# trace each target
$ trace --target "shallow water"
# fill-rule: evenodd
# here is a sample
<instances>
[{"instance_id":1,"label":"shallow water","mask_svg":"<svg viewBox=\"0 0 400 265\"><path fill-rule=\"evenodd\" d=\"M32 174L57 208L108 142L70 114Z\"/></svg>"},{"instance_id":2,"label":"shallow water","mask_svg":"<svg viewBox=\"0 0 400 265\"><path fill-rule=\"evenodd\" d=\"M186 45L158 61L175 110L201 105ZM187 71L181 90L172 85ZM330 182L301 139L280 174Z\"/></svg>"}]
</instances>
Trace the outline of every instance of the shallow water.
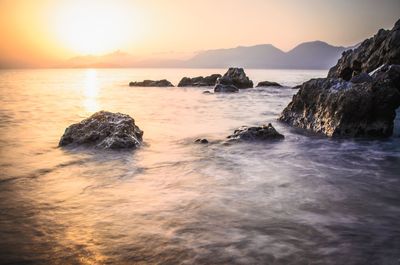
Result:
<instances>
[{"instance_id":1,"label":"shallow water","mask_svg":"<svg viewBox=\"0 0 400 265\"><path fill-rule=\"evenodd\" d=\"M224 73L225 69L131 69L67 70L0 70L0 264L400 264L400 138L395 137L385 140L334 140L288 127L275 120L296 91L288 88L266 88L243 90L238 94L202 95L203 88L135 88L127 86L128 82L148 78L167 78L175 84L184 76ZM65 128L101 109L130 114L144 132L145 146L138 150L121 152L84 149L57 149L58 141ZM223 139L240 125L260 125L271 121L276 129L285 135L285 140L273 143L244 143L227 146L218 144L202 145L192 144L196 138ZM295 85L314 77L326 76L326 71L246 70L247 74L256 82L264 80L276 81L289 86Z\"/></svg>"}]
</instances>

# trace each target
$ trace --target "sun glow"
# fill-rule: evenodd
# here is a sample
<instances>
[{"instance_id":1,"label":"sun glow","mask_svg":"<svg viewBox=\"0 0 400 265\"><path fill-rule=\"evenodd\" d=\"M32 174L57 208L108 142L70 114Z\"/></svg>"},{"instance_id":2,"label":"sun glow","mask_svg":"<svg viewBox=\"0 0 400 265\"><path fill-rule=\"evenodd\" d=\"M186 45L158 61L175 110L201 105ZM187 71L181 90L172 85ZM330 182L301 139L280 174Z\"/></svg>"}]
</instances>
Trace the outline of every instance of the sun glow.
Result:
<instances>
[{"instance_id":1,"label":"sun glow","mask_svg":"<svg viewBox=\"0 0 400 265\"><path fill-rule=\"evenodd\" d=\"M98 55L114 51L120 49L123 44L129 40L130 41L137 36L132 24L132 17L136 16L132 12L132 8L128 9L125 2L121 1L76 1L72 0L57 6L57 9L54 13L54 29L55 33L62 45L76 53L81 54L91 54Z\"/></svg>"}]
</instances>

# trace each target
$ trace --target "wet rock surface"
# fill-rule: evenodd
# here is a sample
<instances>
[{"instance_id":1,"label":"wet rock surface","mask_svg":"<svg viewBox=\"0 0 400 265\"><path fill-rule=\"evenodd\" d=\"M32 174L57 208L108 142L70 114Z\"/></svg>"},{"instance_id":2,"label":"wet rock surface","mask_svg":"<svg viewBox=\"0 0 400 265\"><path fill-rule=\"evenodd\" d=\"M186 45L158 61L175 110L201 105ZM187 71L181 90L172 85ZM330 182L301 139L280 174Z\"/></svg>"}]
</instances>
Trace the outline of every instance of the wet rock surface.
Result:
<instances>
[{"instance_id":1,"label":"wet rock surface","mask_svg":"<svg viewBox=\"0 0 400 265\"><path fill-rule=\"evenodd\" d=\"M400 21L399 19L391 30L387 30L381 29L372 37L363 41L357 48L343 52L342 56L336 65L329 70L328 77L331 78L341 78L348 81L353 77L363 72L369 73L376 69L382 65L400 64Z\"/></svg>"},{"instance_id":2,"label":"wet rock surface","mask_svg":"<svg viewBox=\"0 0 400 265\"><path fill-rule=\"evenodd\" d=\"M82 145L87 146L91 146L103 149L119 149L130 148L134 149L139 147L142 142L143 132L135 123L134 119L128 115L119 113L115 113L104 111L99 111L88 118L81 121L68 127L65 131L59 142L59 146L78 146Z\"/></svg>"},{"instance_id":3,"label":"wet rock surface","mask_svg":"<svg viewBox=\"0 0 400 265\"><path fill-rule=\"evenodd\" d=\"M217 84L214 88L214 92L217 93L234 93L239 91L239 90L236 86L232 85Z\"/></svg>"},{"instance_id":4,"label":"wet rock surface","mask_svg":"<svg viewBox=\"0 0 400 265\"><path fill-rule=\"evenodd\" d=\"M228 70L222 77L218 79L216 84L225 85L232 85L240 89L251 88L253 87L253 83L245 73L243 69L244 68L229 68Z\"/></svg>"},{"instance_id":5,"label":"wet rock surface","mask_svg":"<svg viewBox=\"0 0 400 265\"><path fill-rule=\"evenodd\" d=\"M264 125L257 127L251 127L243 126L235 130L233 134L227 137L228 141L260 141L277 140L284 139L284 136L278 132L276 130L270 123L268 125Z\"/></svg>"},{"instance_id":6,"label":"wet rock surface","mask_svg":"<svg viewBox=\"0 0 400 265\"><path fill-rule=\"evenodd\" d=\"M209 142L207 139L203 138L198 138L200 139L197 139L196 138L195 143L202 144L208 144Z\"/></svg>"},{"instance_id":7,"label":"wet rock surface","mask_svg":"<svg viewBox=\"0 0 400 265\"><path fill-rule=\"evenodd\" d=\"M256 87L267 87L271 86L278 87L282 87L282 85L276 82L266 81L261 81L263 82L259 82Z\"/></svg>"},{"instance_id":8,"label":"wet rock surface","mask_svg":"<svg viewBox=\"0 0 400 265\"><path fill-rule=\"evenodd\" d=\"M163 80L155 80L157 81L151 80L145 80L141 82L131 82L130 81L129 86L140 87L173 87L173 84L167 80L165 79L161 79Z\"/></svg>"},{"instance_id":9,"label":"wet rock surface","mask_svg":"<svg viewBox=\"0 0 400 265\"><path fill-rule=\"evenodd\" d=\"M300 128L308 129L318 133L322 133L328 136L351 137L388 137L392 135L393 129L393 121L395 117L395 111L400 105L400 65L391 65L382 67L371 76L371 80L365 76L370 81L353 83L339 78L327 78L313 79L303 84L297 94L293 96L292 102L283 110L279 120Z\"/></svg>"},{"instance_id":10,"label":"wet rock surface","mask_svg":"<svg viewBox=\"0 0 400 265\"><path fill-rule=\"evenodd\" d=\"M183 77L180 82L179 81L178 87L185 87L189 86L195 87L210 86L214 86L216 83L218 78L222 77L221 76L220 74L212 74L212 75L204 77L201 76L192 78L187 77Z\"/></svg>"}]
</instances>

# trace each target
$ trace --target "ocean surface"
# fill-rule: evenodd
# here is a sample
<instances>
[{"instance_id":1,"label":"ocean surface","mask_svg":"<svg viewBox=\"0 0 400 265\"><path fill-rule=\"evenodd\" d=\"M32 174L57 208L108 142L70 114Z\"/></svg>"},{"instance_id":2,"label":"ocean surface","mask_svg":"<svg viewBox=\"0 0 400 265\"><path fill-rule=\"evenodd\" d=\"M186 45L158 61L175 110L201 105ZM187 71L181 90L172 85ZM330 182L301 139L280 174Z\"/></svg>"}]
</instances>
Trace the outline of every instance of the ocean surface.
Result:
<instances>
[{"instance_id":1,"label":"ocean surface","mask_svg":"<svg viewBox=\"0 0 400 265\"><path fill-rule=\"evenodd\" d=\"M288 88L259 88L244 90L237 94L202 95L205 88L151 88L129 87L128 81L166 78L176 85L182 77L222 73L227 69L58 69L54 70L0 70L0 264L320 264L373 264L400 265L400 137L381 140L331 139L290 127L277 121L278 116L297 90ZM144 133L145 146L135 151L108 151L83 148L57 148L58 142L66 127L89 116L100 109L130 114ZM270 122L286 139L280 142L199 145L193 143L196 138L222 140L241 125L262 125ZM275 81L292 87L314 77L324 77L328 71L280 70L250 70L245 71L255 83L264 80Z\"/></svg>"}]
</instances>

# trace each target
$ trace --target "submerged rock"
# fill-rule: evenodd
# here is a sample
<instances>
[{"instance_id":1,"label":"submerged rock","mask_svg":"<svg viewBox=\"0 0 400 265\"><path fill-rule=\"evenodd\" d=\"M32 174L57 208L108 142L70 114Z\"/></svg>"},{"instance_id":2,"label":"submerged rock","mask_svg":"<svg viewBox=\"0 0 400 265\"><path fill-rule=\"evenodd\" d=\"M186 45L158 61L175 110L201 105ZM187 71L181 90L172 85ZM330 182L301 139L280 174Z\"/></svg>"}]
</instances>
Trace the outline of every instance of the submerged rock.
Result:
<instances>
[{"instance_id":1,"label":"submerged rock","mask_svg":"<svg viewBox=\"0 0 400 265\"><path fill-rule=\"evenodd\" d=\"M391 64L400 64L400 19L395 24L392 30L387 30L381 29L372 37L363 41L357 48L343 52L342 56L336 65L329 70L328 77L331 78L341 78L348 81L353 77L363 72L370 73L379 67L384 64L390 65Z\"/></svg>"},{"instance_id":2,"label":"submerged rock","mask_svg":"<svg viewBox=\"0 0 400 265\"><path fill-rule=\"evenodd\" d=\"M217 84L214 88L214 92L217 93L234 93L239 91L239 90L236 86L232 85Z\"/></svg>"},{"instance_id":3,"label":"submerged rock","mask_svg":"<svg viewBox=\"0 0 400 265\"><path fill-rule=\"evenodd\" d=\"M251 88L253 87L253 83L245 73L243 69L244 68L229 68L227 72L220 78L218 79L216 84L227 85L232 85L240 89Z\"/></svg>"},{"instance_id":4,"label":"submerged rock","mask_svg":"<svg viewBox=\"0 0 400 265\"><path fill-rule=\"evenodd\" d=\"M134 119L125 114L117 113L113 113L105 111L100 111L95 113L90 117L68 127L65 131L59 142L59 146L76 145L82 145L93 146L98 148L109 149L138 148L142 142L143 131L136 125Z\"/></svg>"},{"instance_id":5,"label":"submerged rock","mask_svg":"<svg viewBox=\"0 0 400 265\"><path fill-rule=\"evenodd\" d=\"M276 82L264 81L260 82L259 82L256 87L267 87L271 86L278 87L282 87L282 85Z\"/></svg>"},{"instance_id":6,"label":"submerged rock","mask_svg":"<svg viewBox=\"0 0 400 265\"><path fill-rule=\"evenodd\" d=\"M221 75L219 74L212 74L212 75L204 77L201 76L192 78L187 77L183 77L180 82L179 81L178 87L185 87L189 86L193 87L212 86L214 86L216 83L217 79L221 77Z\"/></svg>"},{"instance_id":7,"label":"submerged rock","mask_svg":"<svg viewBox=\"0 0 400 265\"><path fill-rule=\"evenodd\" d=\"M307 129L330 136L351 137L387 137L392 135L393 129L393 121L395 117L395 111L400 105L400 65L383 66L371 76L372 80L368 82L350 82L337 78L327 78L313 79L303 84L297 94L293 96L292 102L284 109L279 119L296 127Z\"/></svg>"},{"instance_id":8,"label":"submerged rock","mask_svg":"<svg viewBox=\"0 0 400 265\"><path fill-rule=\"evenodd\" d=\"M200 139L196 139L195 142L196 143L203 144L207 144L210 142L206 139L204 138L198 138Z\"/></svg>"},{"instance_id":9,"label":"submerged rock","mask_svg":"<svg viewBox=\"0 0 400 265\"><path fill-rule=\"evenodd\" d=\"M211 91L205 90L207 91L203 91L202 94L212 94Z\"/></svg>"},{"instance_id":10,"label":"submerged rock","mask_svg":"<svg viewBox=\"0 0 400 265\"><path fill-rule=\"evenodd\" d=\"M157 81L149 80L145 80L141 82L131 82L130 81L129 86L142 87L173 87L173 84L167 80L165 79L161 79L163 80L155 80Z\"/></svg>"},{"instance_id":11,"label":"submerged rock","mask_svg":"<svg viewBox=\"0 0 400 265\"><path fill-rule=\"evenodd\" d=\"M283 139L284 137L282 134L278 133L274 127L269 123L268 125L263 125L259 127L250 127L244 126L239 128L235 130L233 134L227 137L229 141L255 141L276 140Z\"/></svg>"}]
</instances>

